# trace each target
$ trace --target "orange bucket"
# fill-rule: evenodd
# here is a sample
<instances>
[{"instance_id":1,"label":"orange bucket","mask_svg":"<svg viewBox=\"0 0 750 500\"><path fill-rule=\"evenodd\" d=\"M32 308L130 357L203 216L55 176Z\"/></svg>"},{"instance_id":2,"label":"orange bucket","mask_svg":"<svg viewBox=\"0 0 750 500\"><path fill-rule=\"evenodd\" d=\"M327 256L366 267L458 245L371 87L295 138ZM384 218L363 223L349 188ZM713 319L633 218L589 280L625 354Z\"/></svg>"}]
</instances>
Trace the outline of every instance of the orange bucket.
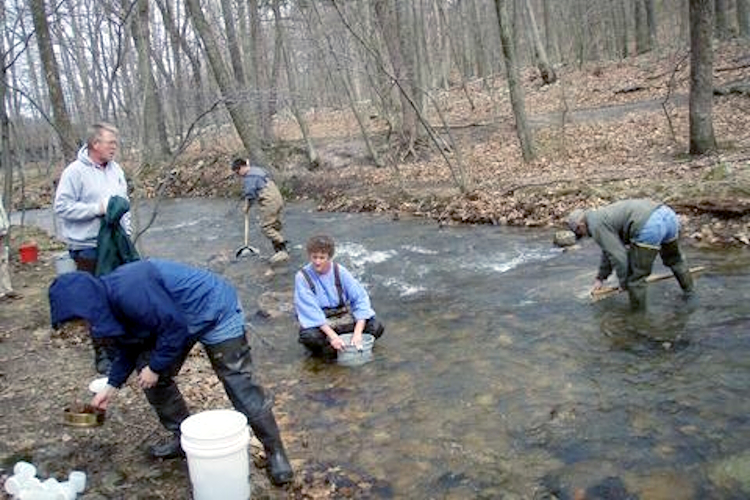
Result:
<instances>
[{"instance_id":1,"label":"orange bucket","mask_svg":"<svg viewBox=\"0 0 750 500\"><path fill-rule=\"evenodd\" d=\"M21 263L32 263L38 261L38 247L35 242L31 242L22 244L19 248L20 259Z\"/></svg>"}]
</instances>

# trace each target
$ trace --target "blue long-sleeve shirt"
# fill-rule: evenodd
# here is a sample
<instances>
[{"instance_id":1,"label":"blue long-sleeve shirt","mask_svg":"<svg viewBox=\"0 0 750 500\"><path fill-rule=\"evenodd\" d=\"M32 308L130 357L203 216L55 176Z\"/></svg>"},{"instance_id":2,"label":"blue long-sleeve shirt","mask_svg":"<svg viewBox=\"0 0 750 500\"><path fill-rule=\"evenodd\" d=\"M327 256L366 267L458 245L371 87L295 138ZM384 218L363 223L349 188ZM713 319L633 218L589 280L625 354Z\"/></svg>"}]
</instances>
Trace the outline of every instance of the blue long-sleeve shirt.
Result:
<instances>
[{"instance_id":1,"label":"blue long-sleeve shirt","mask_svg":"<svg viewBox=\"0 0 750 500\"><path fill-rule=\"evenodd\" d=\"M258 199L261 191L265 188L270 179L268 173L262 168L257 166L251 165L249 171L243 178L243 197L251 203Z\"/></svg>"},{"instance_id":2,"label":"blue long-sleeve shirt","mask_svg":"<svg viewBox=\"0 0 750 500\"><path fill-rule=\"evenodd\" d=\"M96 278L85 272L66 273L57 277L49 290L52 325L80 318L89 321L92 336L96 338L113 338L118 354L109 374L109 385L120 387L135 368L138 356L142 351L150 351L149 366L156 374L168 370L188 347L198 340L211 344L242 335L244 315L234 288L219 276L208 271L165 260L151 259L122 265L109 274Z\"/></svg>"},{"instance_id":3,"label":"blue long-sleeve shirt","mask_svg":"<svg viewBox=\"0 0 750 500\"><path fill-rule=\"evenodd\" d=\"M303 268L311 278L315 287L315 292L311 288L300 269L295 276L294 302L298 321L303 329L307 328L320 327L326 323L324 308L332 308L347 305L355 320L366 320L375 316L375 311L372 309L369 296L362 286L344 266L338 265L341 285L345 304L339 304L339 298L335 283L334 263L332 263L328 272L322 275L317 274L309 262Z\"/></svg>"}]
</instances>

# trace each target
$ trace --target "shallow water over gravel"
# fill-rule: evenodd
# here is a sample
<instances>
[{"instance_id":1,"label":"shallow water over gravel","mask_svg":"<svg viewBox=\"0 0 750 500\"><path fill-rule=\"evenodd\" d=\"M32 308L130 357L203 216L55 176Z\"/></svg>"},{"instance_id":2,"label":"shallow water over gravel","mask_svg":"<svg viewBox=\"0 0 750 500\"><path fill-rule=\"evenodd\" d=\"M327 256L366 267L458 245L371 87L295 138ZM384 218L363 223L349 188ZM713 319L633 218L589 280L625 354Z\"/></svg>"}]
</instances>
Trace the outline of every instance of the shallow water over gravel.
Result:
<instances>
[{"instance_id":1,"label":"shallow water over gravel","mask_svg":"<svg viewBox=\"0 0 750 500\"><path fill-rule=\"evenodd\" d=\"M292 262L270 274L266 259L271 247L253 226L250 243L260 248L265 258L234 261L232 257L242 242L242 220L236 203L223 200L176 200L163 203L159 217L142 241L145 254L179 260L220 271L239 288L254 333L253 346L261 380L280 384L293 395L282 404L295 423L292 433L304 435L305 446L289 448L290 457L333 465L373 480L375 498L549 498L569 498L587 489L589 498L741 498L750 495L750 457L745 451L750 438L750 340L747 335L750 313L750 255L745 251L699 252L688 248L689 264L708 267L698 278L698 302L686 304L673 278L650 285L649 313L644 319L631 316L624 294L592 305L583 297L597 269L599 250L590 239L578 249L565 253L551 245L553 230L482 227L441 228L429 221L394 221L385 216L317 213L300 204L288 207L286 231L292 243ZM269 319L257 314L259 296L270 293L291 294L294 272L305 262L302 244L309 235L328 231L338 242L337 258L365 283L387 334L376 343L373 362L351 369L309 358L296 340L296 324L285 303L279 303L280 318ZM141 207L140 218L145 221L149 207ZM654 272L667 271L658 263Z\"/></svg>"}]
</instances>

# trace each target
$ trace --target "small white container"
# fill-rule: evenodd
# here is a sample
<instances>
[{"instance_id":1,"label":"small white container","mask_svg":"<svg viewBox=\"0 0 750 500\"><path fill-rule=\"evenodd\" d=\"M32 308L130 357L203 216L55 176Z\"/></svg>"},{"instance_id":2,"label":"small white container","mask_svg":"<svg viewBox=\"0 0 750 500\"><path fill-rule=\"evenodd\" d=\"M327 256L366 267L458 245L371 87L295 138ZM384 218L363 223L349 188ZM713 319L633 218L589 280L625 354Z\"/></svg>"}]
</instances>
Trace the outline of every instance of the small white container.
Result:
<instances>
[{"instance_id":1,"label":"small white container","mask_svg":"<svg viewBox=\"0 0 750 500\"><path fill-rule=\"evenodd\" d=\"M77 491L75 486L69 480L60 483L62 493L64 494L65 500L75 500L78 495L78 491Z\"/></svg>"},{"instance_id":2,"label":"small white container","mask_svg":"<svg viewBox=\"0 0 750 500\"><path fill-rule=\"evenodd\" d=\"M32 464L28 462L24 461L19 461L14 465L13 472L16 475L22 477L33 477L36 475L37 471L36 467Z\"/></svg>"},{"instance_id":3,"label":"small white container","mask_svg":"<svg viewBox=\"0 0 750 500\"><path fill-rule=\"evenodd\" d=\"M91 381L88 387L90 391L94 393L98 393L102 391L106 386L108 381L108 377L101 377L103 378L98 378Z\"/></svg>"},{"instance_id":4,"label":"small white container","mask_svg":"<svg viewBox=\"0 0 750 500\"><path fill-rule=\"evenodd\" d=\"M25 484L24 478L17 475L13 475L8 477L4 483L4 488L7 493L12 496L17 496L23 488L24 482Z\"/></svg>"},{"instance_id":5,"label":"small white container","mask_svg":"<svg viewBox=\"0 0 750 500\"><path fill-rule=\"evenodd\" d=\"M58 254L55 258L55 267L57 275L60 275L78 270L75 262L70 256L67 252Z\"/></svg>"},{"instance_id":6,"label":"small white container","mask_svg":"<svg viewBox=\"0 0 750 500\"><path fill-rule=\"evenodd\" d=\"M70 484L74 488L75 492L80 494L85 490L86 484L86 473L82 471L71 471L69 474L68 480Z\"/></svg>"}]
</instances>

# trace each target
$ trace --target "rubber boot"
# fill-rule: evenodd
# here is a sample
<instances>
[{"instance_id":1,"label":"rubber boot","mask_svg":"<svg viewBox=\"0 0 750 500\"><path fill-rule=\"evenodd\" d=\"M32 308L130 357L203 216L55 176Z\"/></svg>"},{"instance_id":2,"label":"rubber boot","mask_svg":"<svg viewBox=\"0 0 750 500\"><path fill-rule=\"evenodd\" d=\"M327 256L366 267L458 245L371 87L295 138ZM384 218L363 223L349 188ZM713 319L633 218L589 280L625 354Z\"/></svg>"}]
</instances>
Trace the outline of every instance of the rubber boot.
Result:
<instances>
[{"instance_id":1,"label":"rubber boot","mask_svg":"<svg viewBox=\"0 0 750 500\"><path fill-rule=\"evenodd\" d=\"M154 387L144 390L147 399L156 412L161 424L173 434L166 440L150 447L149 452L152 457L162 459L169 459L184 456L180 441L180 425L190 414L183 397L173 379L169 376L160 379Z\"/></svg>"},{"instance_id":2,"label":"rubber boot","mask_svg":"<svg viewBox=\"0 0 750 500\"><path fill-rule=\"evenodd\" d=\"M273 484L278 486L286 484L292 481L293 475L293 471L286 455L275 418L271 409L268 409L250 421L250 425L255 435L263 444L267 459L267 472L270 479Z\"/></svg>"},{"instance_id":3,"label":"rubber boot","mask_svg":"<svg viewBox=\"0 0 750 500\"><path fill-rule=\"evenodd\" d=\"M215 372L222 382L228 397L235 408L246 416L253 431L263 445L267 455L269 476L274 485L288 484L294 474L286 457L277 426L271 408L273 401L260 386L254 383L252 377L252 365L250 347L245 337L241 336L215 345L205 346L210 361Z\"/></svg>"},{"instance_id":4,"label":"rubber boot","mask_svg":"<svg viewBox=\"0 0 750 500\"><path fill-rule=\"evenodd\" d=\"M663 264L670 268L672 272L686 296L692 296L694 292L694 281L688 265L683 257L678 245L677 240L664 244L661 249L661 256Z\"/></svg>"},{"instance_id":5,"label":"rubber boot","mask_svg":"<svg viewBox=\"0 0 750 500\"><path fill-rule=\"evenodd\" d=\"M635 311L645 311L647 298L647 284L646 279L651 273L653 263L658 253L657 249L632 244L630 248L628 257L629 273L626 286L629 294L631 309Z\"/></svg>"},{"instance_id":6,"label":"rubber boot","mask_svg":"<svg viewBox=\"0 0 750 500\"><path fill-rule=\"evenodd\" d=\"M97 373L107 375L114 360L114 354L115 352L111 342L106 339L102 339L92 338L92 343L94 351L94 362Z\"/></svg>"},{"instance_id":7,"label":"rubber boot","mask_svg":"<svg viewBox=\"0 0 750 500\"><path fill-rule=\"evenodd\" d=\"M273 246L275 251L274 255L270 257L269 262L272 263L279 263L287 261L289 258L289 256L286 245L286 242L282 242L278 243L273 241Z\"/></svg>"},{"instance_id":8,"label":"rubber boot","mask_svg":"<svg viewBox=\"0 0 750 500\"><path fill-rule=\"evenodd\" d=\"M176 433L163 441L153 445L149 449L149 454L154 458L166 460L184 456L185 454L181 446L181 437L180 433Z\"/></svg>"},{"instance_id":9,"label":"rubber boot","mask_svg":"<svg viewBox=\"0 0 750 500\"><path fill-rule=\"evenodd\" d=\"M331 346L327 336L317 327L302 329L299 332L298 341L306 347L313 356L320 357L327 359L335 359L337 355L337 351Z\"/></svg>"}]
</instances>

